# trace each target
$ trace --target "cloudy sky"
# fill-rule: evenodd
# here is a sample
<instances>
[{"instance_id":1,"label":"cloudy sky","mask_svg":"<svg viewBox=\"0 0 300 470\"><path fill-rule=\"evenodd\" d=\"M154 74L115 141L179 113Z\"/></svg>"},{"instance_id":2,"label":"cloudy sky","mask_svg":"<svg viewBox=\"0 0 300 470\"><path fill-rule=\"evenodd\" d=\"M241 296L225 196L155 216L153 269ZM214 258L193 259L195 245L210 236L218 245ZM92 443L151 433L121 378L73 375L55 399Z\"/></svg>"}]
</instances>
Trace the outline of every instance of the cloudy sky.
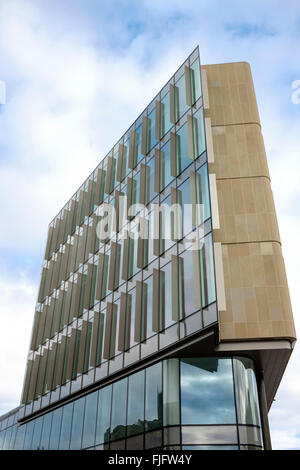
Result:
<instances>
[{"instance_id":1,"label":"cloudy sky","mask_svg":"<svg viewBox=\"0 0 300 470\"><path fill-rule=\"evenodd\" d=\"M296 324L299 333L300 319L299 264L300 258L297 243L300 237L300 138L300 65L300 4L298 0L184 0L51 0L0 0L0 78L6 87L6 104L0 104L0 211L2 221L0 235L0 378L0 414L18 405L20 396L48 225L50 221L186 57L199 43L202 63L248 61L252 68L271 176ZM300 449L300 347L296 347L270 414L273 447L277 449ZM3 101L3 83L0 82L0 102Z\"/></svg>"}]
</instances>

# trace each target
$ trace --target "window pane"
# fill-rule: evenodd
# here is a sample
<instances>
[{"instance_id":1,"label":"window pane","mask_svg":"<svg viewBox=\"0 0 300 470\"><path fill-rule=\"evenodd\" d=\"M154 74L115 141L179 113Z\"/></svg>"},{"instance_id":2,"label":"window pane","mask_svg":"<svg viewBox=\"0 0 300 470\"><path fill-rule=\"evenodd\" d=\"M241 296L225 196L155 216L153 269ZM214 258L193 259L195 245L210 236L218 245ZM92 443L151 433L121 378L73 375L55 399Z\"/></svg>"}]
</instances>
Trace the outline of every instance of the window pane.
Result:
<instances>
[{"instance_id":1,"label":"window pane","mask_svg":"<svg viewBox=\"0 0 300 470\"><path fill-rule=\"evenodd\" d=\"M161 362L146 369L146 384L145 421L145 425L146 431L162 427L162 364Z\"/></svg>"},{"instance_id":2,"label":"window pane","mask_svg":"<svg viewBox=\"0 0 300 470\"><path fill-rule=\"evenodd\" d=\"M184 236L191 232L193 228L192 221L192 208L191 204L190 183L190 179L187 179L183 184L178 187L178 191L177 196L179 201L178 202L180 201L182 209L183 227L183 236Z\"/></svg>"},{"instance_id":3,"label":"window pane","mask_svg":"<svg viewBox=\"0 0 300 470\"><path fill-rule=\"evenodd\" d=\"M27 422L26 431L24 443L24 450L30 450L32 441L34 426L34 421Z\"/></svg>"},{"instance_id":4,"label":"window pane","mask_svg":"<svg viewBox=\"0 0 300 470\"><path fill-rule=\"evenodd\" d=\"M145 378L144 371L139 372L129 376L128 403L127 433L127 435L132 435L142 433L144 428L144 382Z\"/></svg>"},{"instance_id":5,"label":"window pane","mask_svg":"<svg viewBox=\"0 0 300 470\"><path fill-rule=\"evenodd\" d=\"M213 358L193 358L181 360L181 388L182 424L231 424L236 422L235 412L233 386L232 367L231 359L225 359Z\"/></svg>"},{"instance_id":6,"label":"window pane","mask_svg":"<svg viewBox=\"0 0 300 470\"><path fill-rule=\"evenodd\" d=\"M113 384L113 398L112 409L111 432L111 439L116 440L125 437L126 431L126 415L127 393L127 377Z\"/></svg>"},{"instance_id":7,"label":"window pane","mask_svg":"<svg viewBox=\"0 0 300 470\"><path fill-rule=\"evenodd\" d=\"M63 413L61 431L59 448L60 450L64 450L69 449L70 442L71 426L72 420L73 406L73 402L68 404L63 407Z\"/></svg>"},{"instance_id":8,"label":"window pane","mask_svg":"<svg viewBox=\"0 0 300 470\"><path fill-rule=\"evenodd\" d=\"M160 159L161 164L160 171L161 178L160 183L160 188L161 192L168 184L170 184L173 179L171 175L171 169L170 148L170 141L168 141L161 149L161 161Z\"/></svg>"},{"instance_id":9,"label":"window pane","mask_svg":"<svg viewBox=\"0 0 300 470\"><path fill-rule=\"evenodd\" d=\"M144 281L143 286L143 308L142 323L141 327L142 331L142 341L149 337L153 335L152 326L152 311L153 281L153 277L151 276L146 280ZM146 338L144 338L144 333L145 331Z\"/></svg>"},{"instance_id":10,"label":"window pane","mask_svg":"<svg viewBox=\"0 0 300 470\"><path fill-rule=\"evenodd\" d=\"M35 419L35 423L33 437L31 448L34 450L38 450L41 448L40 445L41 434L43 423L43 417L42 417Z\"/></svg>"},{"instance_id":11,"label":"window pane","mask_svg":"<svg viewBox=\"0 0 300 470\"><path fill-rule=\"evenodd\" d=\"M163 426L176 425L180 425L180 410L179 387L179 359L169 359L164 361L163 362Z\"/></svg>"},{"instance_id":12,"label":"window pane","mask_svg":"<svg viewBox=\"0 0 300 470\"><path fill-rule=\"evenodd\" d=\"M49 449L53 450L57 450L58 449L60 433L61 426L62 412L62 408L57 408L53 413L52 425L51 429L50 442Z\"/></svg>"},{"instance_id":13,"label":"window pane","mask_svg":"<svg viewBox=\"0 0 300 470\"><path fill-rule=\"evenodd\" d=\"M198 170L197 171L196 186L197 196L197 203L203 205L203 211L204 221L208 219L211 216L210 211L210 205L208 177L207 165L205 164Z\"/></svg>"},{"instance_id":14,"label":"window pane","mask_svg":"<svg viewBox=\"0 0 300 470\"><path fill-rule=\"evenodd\" d=\"M149 134L149 142L148 151L149 151L156 145L157 141L155 137L155 109L153 109L153 110L149 115L148 117L150 121L149 124L149 130L148 128Z\"/></svg>"},{"instance_id":15,"label":"window pane","mask_svg":"<svg viewBox=\"0 0 300 470\"><path fill-rule=\"evenodd\" d=\"M51 425L53 413L52 411L44 416L43 424L42 433L40 444L40 449L43 450L48 450L49 446L49 442L51 427Z\"/></svg>"},{"instance_id":16,"label":"window pane","mask_svg":"<svg viewBox=\"0 0 300 470\"><path fill-rule=\"evenodd\" d=\"M161 103L161 137L165 135L171 129L172 125L171 121L170 120L170 96L169 92L162 98Z\"/></svg>"},{"instance_id":17,"label":"window pane","mask_svg":"<svg viewBox=\"0 0 300 470\"><path fill-rule=\"evenodd\" d=\"M135 326L135 319L136 297L136 288L134 288L128 293L127 302L126 316L125 333L125 339L129 338L129 344L125 344L126 350L132 347L137 343L134 338Z\"/></svg>"},{"instance_id":18,"label":"window pane","mask_svg":"<svg viewBox=\"0 0 300 470\"><path fill-rule=\"evenodd\" d=\"M98 408L97 418L96 439L96 444L98 444L109 441L110 431L111 404L112 392L112 386L110 385L107 387L105 387L100 390L99 389Z\"/></svg>"},{"instance_id":19,"label":"window pane","mask_svg":"<svg viewBox=\"0 0 300 470\"><path fill-rule=\"evenodd\" d=\"M206 147L205 139L204 122L203 108L200 108L193 116L193 122L194 144L194 151L195 159L205 151Z\"/></svg>"},{"instance_id":20,"label":"window pane","mask_svg":"<svg viewBox=\"0 0 300 470\"><path fill-rule=\"evenodd\" d=\"M180 173L192 163L192 160L189 158L188 153L188 130L187 123L186 123L177 131L176 138L176 160L178 164L178 174Z\"/></svg>"},{"instance_id":21,"label":"window pane","mask_svg":"<svg viewBox=\"0 0 300 470\"><path fill-rule=\"evenodd\" d=\"M260 425L260 420L259 405L257 387L255 374L252 360L248 358L233 358L235 379L236 397L237 402L238 420L239 424L245 424Z\"/></svg>"},{"instance_id":22,"label":"window pane","mask_svg":"<svg viewBox=\"0 0 300 470\"><path fill-rule=\"evenodd\" d=\"M140 124L135 131L137 134L137 163L139 163L143 157L142 153L141 152L141 144L142 128L142 124Z\"/></svg>"},{"instance_id":23,"label":"window pane","mask_svg":"<svg viewBox=\"0 0 300 470\"><path fill-rule=\"evenodd\" d=\"M180 279L179 285L183 287L183 305L184 311L182 316L185 317L189 315L199 309L195 306L194 287L194 277L193 254L193 250L188 250L183 253L179 256L182 260L180 275L183 279Z\"/></svg>"},{"instance_id":24,"label":"window pane","mask_svg":"<svg viewBox=\"0 0 300 470\"><path fill-rule=\"evenodd\" d=\"M177 117L178 119L187 111L189 107L186 102L186 94L185 79L185 75L183 74L181 78L176 82L176 86L175 90L176 90L175 96L177 112Z\"/></svg>"},{"instance_id":25,"label":"window pane","mask_svg":"<svg viewBox=\"0 0 300 470\"><path fill-rule=\"evenodd\" d=\"M97 340L96 361L96 365L98 366L102 361L103 353L104 341L104 337L106 318L106 308L99 313L99 318L98 331Z\"/></svg>"},{"instance_id":26,"label":"window pane","mask_svg":"<svg viewBox=\"0 0 300 470\"><path fill-rule=\"evenodd\" d=\"M26 430L26 424L22 425L23 426L18 427L17 432L15 444L14 449L17 450L22 450L24 445L24 441ZM4 439L5 431L2 431L3 434L2 439Z\"/></svg>"},{"instance_id":27,"label":"window pane","mask_svg":"<svg viewBox=\"0 0 300 470\"><path fill-rule=\"evenodd\" d=\"M95 434L96 420L97 408L98 392L94 392L86 396L85 410L84 425L83 431L82 448L86 448L94 445L95 441Z\"/></svg>"},{"instance_id":28,"label":"window pane","mask_svg":"<svg viewBox=\"0 0 300 470\"><path fill-rule=\"evenodd\" d=\"M160 274L160 302L161 320L161 324L165 323L165 329L176 322L172 319L172 295L169 294L172 292L172 270L171 263L169 263L161 269Z\"/></svg>"},{"instance_id":29,"label":"window pane","mask_svg":"<svg viewBox=\"0 0 300 470\"><path fill-rule=\"evenodd\" d=\"M82 432L83 426L83 422L85 402L85 397L82 397L74 402L74 409L73 416L72 429L71 434L70 449L80 449L81 447Z\"/></svg>"},{"instance_id":30,"label":"window pane","mask_svg":"<svg viewBox=\"0 0 300 470\"><path fill-rule=\"evenodd\" d=\"M213 303L216 299L216 297L214 271L213 249L212 236L210 233L209 235L205 237L204 242L204 246L200 255L200 263L205 260L205 273L203 273L202 280L206 279L207 287L207 293L203 292L203 302L202 306L204 307L204 301L207 297L207 304ZM204 248L204 252L203 251ZM204 253L204 257L203 256Z\"/></svg>"},{"instance_id":31,"label":"window pane","mask_svg":"<svg viewBox=\"0 0 300 470\"><path fill-rule=\"evenodd\" d=\"M201 96L201 90L200 71L200 66L199 59L195 59L197 60L192 64L190 68L191 70L192 88L193 94L193 99L192 101L193 103L198 100Z\"/></svg>"}]
</instances>

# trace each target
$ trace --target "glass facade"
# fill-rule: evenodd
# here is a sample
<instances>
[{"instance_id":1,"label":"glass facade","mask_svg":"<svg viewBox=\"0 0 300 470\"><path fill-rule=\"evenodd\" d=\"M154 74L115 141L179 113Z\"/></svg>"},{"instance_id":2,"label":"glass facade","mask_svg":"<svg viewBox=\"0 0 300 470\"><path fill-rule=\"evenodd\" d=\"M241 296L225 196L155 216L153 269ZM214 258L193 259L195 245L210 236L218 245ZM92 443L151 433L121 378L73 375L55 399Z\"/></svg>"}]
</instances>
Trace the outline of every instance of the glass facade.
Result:
<instances>
[{"instance_id":1,"label":"glass facade","mask_svg":"<svg viewBox=\"0 0 300 470\"><path fill-rule=\"evenodd\" d=\"M244 357L194 357L190 358L173 358L161 361L66 404L21 426L15 423L5 428L8 422L2 424L0 435L0 449L8 449L123 449L162 448L235 450L250 447L257 450L262 449L261 427L254 366L252 360Z\"/></svg>"},{"instance_id":2,"label":"glass facade","mask_svg":"<svg viewBox=\"0 0 300 470\"><path fill-rule=\"evenodd\" d=\"M50 225L24 385L22 400L24 417L92 384L148 356L171 346L217 322L217 317L211 216L199 55L197 48L99 165ZM201 240L200 246L194 253L190 248L190 241L199 231ZM69 433L67 416L62 416L64 432ZM183 210L181 218L173 208L175 203ZM194 216L200 203L200 219Z\"/></svg>"}]
</instances>

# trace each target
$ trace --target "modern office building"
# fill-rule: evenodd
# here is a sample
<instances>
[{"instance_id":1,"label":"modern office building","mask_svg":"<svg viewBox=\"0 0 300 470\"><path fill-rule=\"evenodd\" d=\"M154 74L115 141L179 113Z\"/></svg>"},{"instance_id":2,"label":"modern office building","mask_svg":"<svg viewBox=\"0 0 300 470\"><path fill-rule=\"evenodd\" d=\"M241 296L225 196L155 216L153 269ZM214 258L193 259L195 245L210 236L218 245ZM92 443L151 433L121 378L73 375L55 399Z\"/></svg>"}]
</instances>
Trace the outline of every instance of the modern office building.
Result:
<instances>
[{"instance_id":1,"label":"modern office building","mask_svg":"<svg viewBox=\"0 0 300 470\"><path fill-rule=\"evenodd\" d=\"M260 122L250 68L245 62L200 66L199 52L196 48L50 224L20 407L0 418L0 444L4 449L271 449L267 415L295 343L295 331L283 258Z\"/></svg>"}]
</instances>

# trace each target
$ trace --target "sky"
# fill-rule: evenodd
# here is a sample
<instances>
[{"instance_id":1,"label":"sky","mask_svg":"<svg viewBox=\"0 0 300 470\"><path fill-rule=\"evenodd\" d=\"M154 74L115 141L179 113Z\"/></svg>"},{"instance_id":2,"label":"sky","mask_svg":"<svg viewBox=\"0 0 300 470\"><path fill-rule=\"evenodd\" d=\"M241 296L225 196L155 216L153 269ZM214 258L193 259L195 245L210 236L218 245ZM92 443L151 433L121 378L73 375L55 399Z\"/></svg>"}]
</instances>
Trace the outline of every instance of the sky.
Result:
<instances>
[{"instance_id":1,"label":"sky","mask_svg":"<svg viewBox=\"0 0 300 470\"><path fill-rule=\"evenodd\" d=\"M239 61L249 61L252 70L269 166L296 326L299 335L300 322L299 255L297 244L300 237L300 139L300 4L298 0L184 0L51 0L0 0L0 104L0 126L0 211L2 220L0 234L0 415L19 404L46 240L48 224L194 48L199 44L202 64ZM300 449L300 346L296 346L269 414L273 449Z\"/></svg>"}]
</instances>

